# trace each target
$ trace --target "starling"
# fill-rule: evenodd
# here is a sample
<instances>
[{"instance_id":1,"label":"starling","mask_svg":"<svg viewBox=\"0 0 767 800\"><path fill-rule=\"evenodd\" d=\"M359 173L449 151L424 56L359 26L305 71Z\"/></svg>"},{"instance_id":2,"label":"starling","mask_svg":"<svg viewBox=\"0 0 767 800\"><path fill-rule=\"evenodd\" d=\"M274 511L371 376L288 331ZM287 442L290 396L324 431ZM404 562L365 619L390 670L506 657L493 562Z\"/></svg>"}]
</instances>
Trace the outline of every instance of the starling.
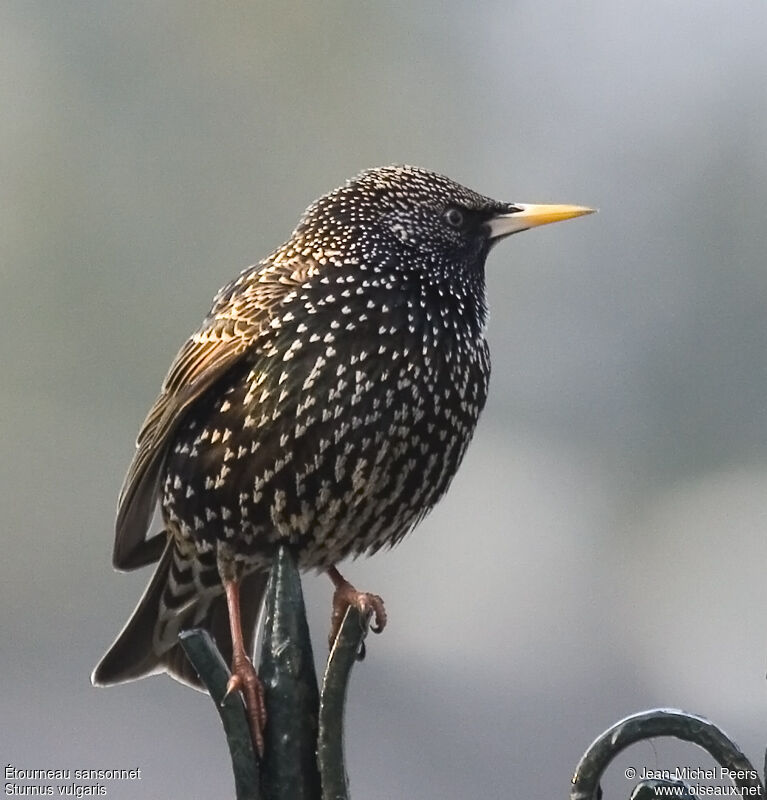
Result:
<instances>
[{"instance_id":1,"label":"starling","mask_svg":"<svg viewBox=\"0 0 767 800\"><path fill-rule=\"evenodd\" d=\"M209 630L232 665L231 690L242 689L250 713L254 739L260 748L264 723L262 689L250 660L255 623L270 561L281 542L289 545L302 569L324 569L335 583L333 628L349 603L374 613L378 629L386 620L381 598L355 590L335 568L342 559L396 545L444 495L463 458L487 397L490 365L486 331L485 260L495 243L512 233L591 212L587 207L499 203L441 176L416 167L394 166L367 170L309 206L288 242L221 289L201 326L181 348L138 435L137 448L119 497L113 563L118 570L130 570L160 560L135 612L93 673L93 683L107 686L161 672L199 688L199 682L177 643L178 631L195 625ZM145 538L158 500L165 529Z\"/></svg>"}]
</instances>

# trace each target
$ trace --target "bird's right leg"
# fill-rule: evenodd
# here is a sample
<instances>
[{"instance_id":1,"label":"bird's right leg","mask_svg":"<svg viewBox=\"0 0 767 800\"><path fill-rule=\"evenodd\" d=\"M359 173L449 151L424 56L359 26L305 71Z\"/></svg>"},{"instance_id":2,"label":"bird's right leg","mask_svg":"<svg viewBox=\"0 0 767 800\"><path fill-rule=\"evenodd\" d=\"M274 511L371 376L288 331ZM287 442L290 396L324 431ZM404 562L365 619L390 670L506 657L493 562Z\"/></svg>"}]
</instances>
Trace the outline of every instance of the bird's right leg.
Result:
<instances>
[{"instance_id":1,"label":"bird's right leg","mask_svg":"<svg viewBox=\"0 0 767 800\"><path fill-rule=\"evenodd\" d=\"M266 723L266 711L263 685L245 649L240 610L240 592L241 566L236 563L229 547L220 543L218 549L218 569L225 592L229 616L232 642L232 657L231 676L228 682L225 697L236 690L241 692L245 702L254 746L262 758L264 753L264 731Z\"/></svg>"}]
</instances>

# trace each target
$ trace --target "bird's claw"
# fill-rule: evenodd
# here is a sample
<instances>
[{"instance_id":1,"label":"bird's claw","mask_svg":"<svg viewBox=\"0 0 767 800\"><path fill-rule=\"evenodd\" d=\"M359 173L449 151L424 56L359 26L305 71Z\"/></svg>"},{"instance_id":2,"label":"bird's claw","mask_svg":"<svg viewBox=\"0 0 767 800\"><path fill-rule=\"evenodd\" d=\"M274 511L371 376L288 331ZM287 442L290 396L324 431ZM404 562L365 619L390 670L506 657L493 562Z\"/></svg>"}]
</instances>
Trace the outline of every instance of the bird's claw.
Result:
<instances>
[{"instance_id":1,"label":"bird's claw","mask_svg":"<svg viewBox=\"0 0 767 800\"><path fill-rule=\"evenodd\" d=\"M239 691L242 691L244 685L242 680L238 674L232 674L227 683L225 692L220 705L223 706L230 695Z\"/></svg>"},{"instance_id":2,"label":"bird's claw","mask_svg":"<svg viewBox=\"0 0 767 800\"><path fill-rule=\"evenodd\" d=\"M253 744L258 753L259 757L263 758L264 752L264 732L267 720L263 685L255 669L249 659L233 664L232 673L228 681L221 705L225 702L230 695L236 692L241 692L245 703Z\"/></svg>"},{"instance_id":3,"label":"bird's claw","mask_svg":"<svg viewBox=\"0 0 767 800\"><path fill-rule=\"evenodd\" d=\"M331 619L331 629L329 637L329 645L331 649L337 637L346 612L349 607L355 607L367 621L372 616L373 622L369 628L375 633L381 633L385 628L387 621L387 616L383 600L380 596L366 592L358 592L349 582L344 582L336 587L333 598L333 609Z\"/></svg>"},{"instance_id":4,"label":"bird's claw","mask_svg":"<svg viewBox=\"0 0 767 800\"><path fill-rule=\"evenodd\" d=\"M356 606L362 614L373 617L373 623L369 626L373 633L380 634L385 628L387 621L387 616L383 600L380 596L369 593L358 593L359 599Z\"/></svg>"}]
</instances>

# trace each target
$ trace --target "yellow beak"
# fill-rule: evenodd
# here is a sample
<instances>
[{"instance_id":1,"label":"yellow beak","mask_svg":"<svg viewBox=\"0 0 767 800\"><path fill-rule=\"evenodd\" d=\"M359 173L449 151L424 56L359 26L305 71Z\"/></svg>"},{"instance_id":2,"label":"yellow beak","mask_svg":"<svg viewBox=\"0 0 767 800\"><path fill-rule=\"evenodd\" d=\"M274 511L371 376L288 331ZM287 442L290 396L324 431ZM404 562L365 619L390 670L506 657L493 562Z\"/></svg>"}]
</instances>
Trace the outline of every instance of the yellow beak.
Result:
<instances>
[{"instance_id":1,"label":"yellow beak","mask_svg":"<svg viewBox=\"0 0 767 800\"><path fill-rule=\"evenodd\" d=\"M497 215L488 222L490 230L490 238L494 239L502 237L537 226L594 213L596 209L581 206L565 205L514 204L515 211L509 213Z\"/></svg>"}]
</instances>

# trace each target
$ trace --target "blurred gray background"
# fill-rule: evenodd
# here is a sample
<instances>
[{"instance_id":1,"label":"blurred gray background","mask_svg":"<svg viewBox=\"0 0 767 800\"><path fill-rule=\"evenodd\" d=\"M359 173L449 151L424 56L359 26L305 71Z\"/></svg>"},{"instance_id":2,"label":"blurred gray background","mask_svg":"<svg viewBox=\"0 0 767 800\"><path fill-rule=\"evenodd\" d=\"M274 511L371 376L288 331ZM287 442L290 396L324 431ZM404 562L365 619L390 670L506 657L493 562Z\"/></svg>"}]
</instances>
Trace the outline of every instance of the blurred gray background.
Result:
<instances>
[{"instance_id":1,"label":"blurred gray background","mask_svg":"<svg viewBox=\"0 0 767 800\"><path fill-rule=\"evenodd\" d=\"M497 198L520 202L569 202L600 207L600 215L519 235L493 252L488 265L494 371L489 403L465 463L445 501L398 550L346 566L350 580L385 597L391 623L352 678L347 744L354 798L563 797L576 761L597 733L625 714L658 704L679 706L716 718L759 763L767 735L767 348L767 155L767 6L762 0L661 2L316 3L44 2L5 0L0 5L1 196L0 339L2 558L0 562L0 762L26 768L141 767L141 783L108 786L112 798L201 798L229 796L231 779L223 737L209 700L161 677L105 691L90 688L89 671L131 612L149 574L115 575L110 566L115 501L137 430L177 348L202 319L218 286L285 240L306 204L362 168L399 161L426 166ZM324 659L331 584L313 574L304 580L318 660ZM669 756L663 744L637 746L625 762L670 768L694 762L693 753ZM630 785L614 772L614 790L626 797Z\"/></svg>"}]
</instances>

